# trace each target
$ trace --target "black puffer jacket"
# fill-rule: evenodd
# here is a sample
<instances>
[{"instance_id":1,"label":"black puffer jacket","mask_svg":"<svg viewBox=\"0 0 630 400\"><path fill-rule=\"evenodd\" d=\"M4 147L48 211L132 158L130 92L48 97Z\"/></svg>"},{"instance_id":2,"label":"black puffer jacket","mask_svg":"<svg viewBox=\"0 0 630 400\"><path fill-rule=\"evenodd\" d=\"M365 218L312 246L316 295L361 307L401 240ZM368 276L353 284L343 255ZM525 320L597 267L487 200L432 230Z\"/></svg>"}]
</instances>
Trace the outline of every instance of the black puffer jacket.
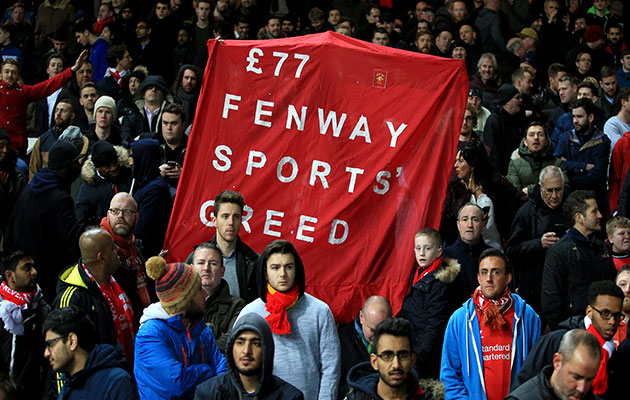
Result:
<instances>
[{"instance_id":1,"label":"black puffer jacket","mask_svg":"<svg viewBox=\"0 0 630 400\"><path fill-rule=\"evenodd\" d=\"M543 316L552 330L557 329L560 322L570 317L584 313L587 305L587 292L591 283L600 280L615 280L616 270L613 264L605 257L603 245L596 241L590 241L573 227L563 238L547 250L543 274L541 299Z\"/></svg>"},{"instance_id":2,"label":"black puffer jacket","mask_svg":"<svg viewBox=\"0 0 630 400\"><path fill-rule=\"evenodd\" d=\"M442 349L442 342L447 323L450 316L459 306L455 292L457 288L455 284L461 268L457 261L450 259L441 259L442 265L433 272L426 275L413 286L405 297L398 317L408 320L412 326L412 348L417 357L417 366L419 377L438 378L439 374ZM415 269L410 280L414 281Z\"/></svg>"},{"instance_id":3,"label":"black puffer jacket","mask_svg":"<svg viewBox=\"0 0 630 400\"><path fill-rule=\"evenodd\" d=\"M544 233L554 232L556 223L565 227L565 219L562 212L562 205L555 209L550 209L541 197L539 186L536 185L530 195L528 202L518 210L512 223L511 235L508 242L506 253L513 265L513 273L516 278L516 285L518 289L518 293L537 313L541 314L541 305L540 301L543 270L547 249L542 248L541 238Z\"/></svg>"},{"instance_id":4,"label":"black puffer jacket","mask_svg":"<svg viewBox=\"0 0 630 400\"><path fill-rule=\"evenodd\" d=\"M365 362L370 360L370 356L364 343L357 330L357 324L361 328L359 314L357 317L349 323L341 325L338 330L341 354L341 368L339 388L339 396L342 397L347 393L349 389L347 385L347 376L350 369L361 362Z\"/></svg>"},{"instance_id":5,"label":"black puffer jacket","mask_svg":"<svg viewBox=\"0 0 630 400\"><path fill-rule=\"evenodd\" d=\"M87 225L95 225L99 223L102 218L106 216L111 200L115 194L122 192L129 192L131 187L132 175L129 159L129 155L128 150L120 146L115 146L120 167L118 178L114 181L106 179L97 173L95 166L90 155L82 166L81 177L84 181L80 187L76 202L76 214L79 221Z\"/></svg>"},{"instance_id":6,"label":"black puffer jacket","mask_svg":"<svg viewBox=\"0 0 630 400\"><path fill-rule=\"evenodd\" d=\"M222 352L225 352L228 338L232 327L238 316L246 303L241 297L230 296L229 287L226 281L222 279L215 292L206 299L203 320L212 330L217 345Z\"/></svg>"}]
</instances>

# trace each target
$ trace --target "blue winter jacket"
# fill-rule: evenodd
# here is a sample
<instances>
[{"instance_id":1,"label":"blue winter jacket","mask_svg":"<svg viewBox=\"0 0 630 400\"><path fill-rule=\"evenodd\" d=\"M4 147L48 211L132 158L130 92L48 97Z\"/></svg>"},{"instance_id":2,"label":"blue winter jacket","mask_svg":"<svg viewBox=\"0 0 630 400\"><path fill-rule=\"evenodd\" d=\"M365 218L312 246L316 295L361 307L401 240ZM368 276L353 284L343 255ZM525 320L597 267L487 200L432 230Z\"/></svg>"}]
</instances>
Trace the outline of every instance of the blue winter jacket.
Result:
<instances>
[{"instance_id":1,"label":"blue winter jacket","mask_svg":"<svg viewBox=\"0 0 630 400\"><path fill-rule=\"evenodd\" d=\"M445 398L451 400L459 399L482 400L486 399L485 385L479 323L472 298L464 303L451 317L447 326L443 346L440 376L440 381L444 383ZM511 378L510 385L514 384L517 375L530 350L539 336L541 327L540 320L538 316L530 306L517 294L512 294L515 309L513 325L513 329Z\"/></svg>"},{"instance_id":2,"label":"blue winter jacket","mask_svg":"<svg viewBox=\"0 0 630 400\"><path fill-rule=\"evenodd\" d=\"M135 359L134 372L138 388L140 399L192 399L197 385L215 376L227 372L227 362L216 345L211 329L205 325L200 319L189 328L185 324L180 314L170 317L158 302L146 308L140 322L141 326L136 337L135 348Z\"/></svg>"},{"instance_id":3,"label":"blue winter jacket","mask_svg":"<svg viewBox=\"0 0 630 400\"><path fill-rule=\"evenodd\" d=\"M87 357L84 368L71 377L62 374L63 383L57 400L89 399L94 400L112 400L123 399L134 400L138 398L133 378L124 370L125 366L124 358L119 350L108 344L97 344Z\"/></svg>"}]
</instances>

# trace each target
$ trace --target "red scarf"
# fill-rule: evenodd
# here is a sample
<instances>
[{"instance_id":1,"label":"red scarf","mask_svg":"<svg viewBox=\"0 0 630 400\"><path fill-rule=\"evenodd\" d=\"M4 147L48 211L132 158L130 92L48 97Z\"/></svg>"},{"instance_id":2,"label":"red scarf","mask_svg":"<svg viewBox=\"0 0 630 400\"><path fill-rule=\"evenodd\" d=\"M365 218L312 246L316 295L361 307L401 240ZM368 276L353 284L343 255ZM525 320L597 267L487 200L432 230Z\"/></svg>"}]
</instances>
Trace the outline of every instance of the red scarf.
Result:
<instances>
[{"instance_id":1,"label":"red scarf","mask_svg":"<svg viewBox=\"0 0 630 400\"><path fill-rule=\"evenodd\" d=\"M273 289L267 282L266 310L270 313L265 319L269 324L273 333L284 335L291 333L291 327L288 320L287 314L287 310L293 306L297 302L299 293L298 289L298 285L294 285L290 291L286 292L280 292Z\"/></svg>"},{"instance_id":2,"label":"red scarf","mask_svg":"<svg viewBox=\"0 0 630 400\"><path fill-rule=\"evenodd\" d=\"M420 266L416 271L412 285L413 286L418 282L425 276L430 273L435 271L440 265L440 258L438 257L432 264L427 267L426 266L423 270Z\"/></svg>"},{"instance_id":3,"label":"red scarf","mask_svg":"<svg viewBox=\"0 0 630 400\"><path fill-rule=\"evenodd\" d=\"M3 299L11 302L20 307L30 304L35 294L36 290L29 292L21 293L11 289L3 280L0 285L0 295Z\"/></svg>"},{"instance_id":4,"label":"red scarf","mask_svg":"<svg viewBox=\"0 0 630 400\"><path fill-rule=\"evenodd\" d=\"M134 352L133 348L134 334L136 332L135 321L136 321L132 307L127 296L111 275L108 284L101 284L97 281L93 277L86 267L82 265L83 269L86 274L97 286L108 304L114 325L116 337L123 347L123 354L125 355L128 365L133 365L133 356Z\"/></svg>"},{"instance_id":5,"label":"red scarf","mask_svg":"<svg viewBox=\"0 0 630 400\"><path fill-rule=\"evenodd\" d=\"M592 383L593 393L598 395L602 395L606 393L608 386L607 367L607 363L614 349L614 342L608 342L604 339L601 336L592 323L588 326L587 331L594 335L602 348L600 365L596 376ZM607 343L612 343L612 345L607 346ZM610 349L606 348L610 346Z\"/></svg>"},{"instance_id":6,"label":"red scarf","mask_svg":"<svg viewBox=\"0 0 630 400\"><path fill-rule=\"evenodd\" d=\"M483 316L483 325L493 330L503 326L506 322L502 314L509 310L513 302L513 301L509 287L507 287L499 299L497 300L488 299L482 294L480 285L478 286L472 296L476 308Z\"/></svg>"},{"instance_id":7,"label":"red scarf","mask_svg":"<svg viewBox=\"0 0 630 400\"><path fill-rule=\"evenodd\" d=\"M103 217L100 224L103 228L109 232L118 247L123 259L122 261L127 269L136 271L137 277L137 293L144 308L148 307L151 303L147 286L147 279L144 265L135 244L135 236L132 235L130 243L120 236L114 233L106 217Z\"/></svg>"}]
</instances>

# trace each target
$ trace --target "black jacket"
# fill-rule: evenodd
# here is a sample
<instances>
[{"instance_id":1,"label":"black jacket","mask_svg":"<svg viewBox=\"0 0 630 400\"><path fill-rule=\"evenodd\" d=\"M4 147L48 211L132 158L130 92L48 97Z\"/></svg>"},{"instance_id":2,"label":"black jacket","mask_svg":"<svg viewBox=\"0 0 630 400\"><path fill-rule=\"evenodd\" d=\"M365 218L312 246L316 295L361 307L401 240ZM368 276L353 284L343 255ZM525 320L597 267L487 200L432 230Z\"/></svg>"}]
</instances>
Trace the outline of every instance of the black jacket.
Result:
<instances>
[{"instance_id":1,"label":"black jacket","mask_svg":"<svg viewBox=\"0 0 630 400\"><path fill-rule=\"evenodd\" d=\"M562 239L548 249L545 259L543 274L541 299L543 316L552 330L557 329L560 322L572 316L583 314L587 305L587 292L591 283L600 280L615 280L616 270L605 256L603 246L600 242L587 240L580 232L572 227Z\"/></svg>"},{"instance_id":2,"label":"black jacket","mask_svg":"<svg viewBox=\"0 0 630 400\"><path fill-rule=\"evenodd\" d=\"M512 223L512 228L506 253L512 263L518 293L537 313L541 314L541 305L540 301L543 270L547 249L542 249L541 238L544 233L555 231L555 224L565 225L565 221L562 211L562 205L555 209L549 208L541 197L539 186L536 185L527 202L518 210Z\"/></svg>"},{"instance_id":3,"label":"black jacket","mask_svg":"<svg viewBox=\"0 0 630 400\"><path fill-rule=\"evenodd\" d=\"M449 317L460 305L455 295L457 287L455 284L461 268L457 261L450 259L441 259L442 264L433 272L428 274L411 287L404 299L398 317L408 320L412 326L412 348L417 358L416 367L421 378L438 378L439 374L442 349L442 342ZM411 280L413 281L416 270L413 270Z\"/></svg>"},{"instance_id":4,"label":"black jacket","mask_svg":"<svg viewBox=\"0 0 630 400\"><path fill-rule=\"evenodd\" d=\"M87 225L92 225L99 224L101 219L107 215L111 200L115 194L122 192L130 192L132 177L132 172L129 166L129 156L127 150L117 145L116 149L120 166L118 178L114 181L106 179L97 173L90 155L82 166L81 177L84 181L80 187L76 202L76 214L79 221Z\"/></svg>"},{"instance_id":5,"label":"black jacket","mask_svg":"<svg viewBox=\"0 0 630 400\"><path fill-rule=\"evenodd\" d=\"M215 292L206 299L203 320L212 330L217 345L222 352L225 352L227 341L232 327L238 316L243 308L247 303L241 298L230 295L229 287L226 281L222 279Z\"/></svg>"},{"instance_id":6,"label":"black jacket","mask_svg":"<svg viewBox=\"0 0 630 400\"><path fill-rule=\"evenodd\" d=\"M517 384L520 385L535 377L542 368L547 365L552 364L553 360L553 356L558 350L562 338L567 331L574 329L585 329L584 319L584 315L571 317L559 324L559 329L548 333L539 337L530 351L517 376Z\"/></svg>"},{"instance_id":7,"label":"black jacket","mask_svg":"<svg viewBox=\"0 0 630 400\"><path fill-rule=\"evenodd\" d=\"M350 390L347 384L347 376L350 369L361 362L365 362L370 360L370 356L365 345L356 328L356 324L361 329L359 314L353 321L339 327L338 332L341 354L341 368L339 388L339 394L341 397Z\"/></svg>"},{"instance_id":8,"label":"black jacket","mask_svg":"<svg viewBox=\"0 0 630 400\"><path fill-rule=\"evenodd\" d=\"M41 290L39 288L28 308L21 311L24 330L24 335L15 335L6 329L2 320L0 318L0 366L2 371L10 375L18 386L20 397L26 399L40 399L44 389L44 384L48 378L49 363L43 356L45 345L41 330L44 319L50 311L50 307L43 298Z\"/></svg>"},{"instance_id":9,"label":"black jacket","mask_svg":"<svg viewBox=\"0 0 630 400\"><path fill-rule=\"evenodd\" d=\"M235 250L236 260L236 271L239 284L239 290L240 296L247 304L253 301L259 297L257 283L257 264L259 255L246 244L238 236ZM194 252L187 257L186 263L191 264ZM218 247L216 235L209 242Z\"/></svg>"},{"instance_id":10,"label":"black jacket","mask_svg":"<svg viewBox=\"0 0 630 400\"><path fill-rule=\"evenodd\" d=\"M50 302L54 299L57 277L61 270L77 260L79 253L78 244L79 238L84 229L84 225L78 222L75 215L74 202L70 194L70 184L62 176L48 168L44 168L36 174L30 184L23 189L14 210L11 222L10 232L12 249L23 249L31 254L38 267L38 277L45 299Z\"/></svg>"},{"instance_id":11,"label":"black jacket","mask_svg":"<svg viewBox=\"0 0 630 400\"><path fill-rule=\"evenodd\" d=\"M550 383L551 376L554 370L552 365L548 365L541 370L537 371L537 375L517 388L504 399L506 400L560 400L556 395ZM599 397L593 394L591 390L584 398L584 400L590 400L599 399Z\"/></svg>"},{"instance_id":12,"label":"black jacket","mask_svg":"<svg viewBox=\"0 0 630 400\"><path fill-rule=\"evenodd\" d=\"M375 371L369 362L365 362L355 366L350 371L348 375L348 383L351 388L345 399L348 400L383 400L377 393L377 387L379 380L379 372ZM409 378L407 381L408 389L407 393L411 393L406 400L428 400L433 399L432 393L428 390L425 392L418 384L418 376L414 369L410 369Z\"/></svg>"},{"instance_id":13,"label":"black jacket","mask_svg":"<svg viewBox=\"0 0 630 400\"><path fill-rule=\"evenodd\" d=\"M104 343L113 345L117 345L113 322L109 307L99 288L85 273L82 267L82 260L79 260L77 264L64 270L60 275L57 285L57 296L53 304L53 308L63 308L72 304L83 310L94 324L98 335L97 343Z\"/></svg>"},{"instance_id":14,"label":"black jacket","mask_svg":"<svg viewBox=\"0 0 630 400\"><path fill-rule=\"evenodd\" d=\"M274 353L274 344L271 329L266 321L256 313L249 313L238 320L231 333L227 342L226 357L228 365L228 371L222 375L216 376L204 382L197 387L195 394L195 400L243 399L272 400L304 400L303 393L292 385L273 375ZM254 393L248 393L244 390L234 361L233 352L234 343L242 331L252 331L256 333L261 341L262 348L261 379Z\"/></svg>"},{"instance_id":15,"label":"black jacket","mask_svg":"<svg viewBox=\"0 0 630 400\"><path fill-rule=\"evenodd\" d=\"M517 115L513 115L508 112L502 107L500 109L492 113L488 118L484 127L483 141L491 150L491 159L494 160L497 171L502 175L507 175L508 167L510 160L510 156L514 150L518 149L523 137L522 130L524 123Z\"/></svg>"},{"instance_id":16,"label":"black jacket","mask_svg":"<svg viewBox=\"0 0 630 400\"><path fill-rule=\"evenodd\" d=\"M478 263L479 257L482 252L490 247L484 243L483 239L480 238L478 242L473 245L466 243L458 236L454 244L444 249L442 256L444 258L450 258L459 261L461 271L458 280L458 284L461 289L461 293L456 295L461 304L471 296L478 285L477 275L478 271Z\"/></svg>"}]
</instances>

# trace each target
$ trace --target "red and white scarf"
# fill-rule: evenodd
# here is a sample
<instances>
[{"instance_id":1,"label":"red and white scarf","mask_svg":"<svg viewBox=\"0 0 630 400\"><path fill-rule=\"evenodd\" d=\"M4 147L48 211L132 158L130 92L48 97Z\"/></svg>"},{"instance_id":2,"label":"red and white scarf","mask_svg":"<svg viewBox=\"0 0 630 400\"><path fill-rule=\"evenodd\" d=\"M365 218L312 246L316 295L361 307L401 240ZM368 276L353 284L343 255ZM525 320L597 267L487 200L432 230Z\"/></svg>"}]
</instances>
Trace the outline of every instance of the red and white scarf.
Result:
<instances>
[{"instance_id":1,"label":"red and white scarf","mask_svg":"<svg viewBox=\"0 0 630 400\"><path fill-rule=\"evenodd\" d=\"M19 292L11 289L3 280L0 285L0 295L2 299L7 300L11 302L20 307L29 305L34 297L36 290L29 292Z\"/></svg>"},{"instance_id":2,"label":"red and white scarf","mask_svg":"<svg viewBox=\"0 0 630 400\"><path fill-rule=\"evenodd\" d=\"M605 394L608 388L607 363L612 354L615 349L615 345L613 340L606 341L595 328L588 316L586 316L584 321L587 329L586 330L595 336L599 343L602 349L601 354L601 362L596 376L592 383L593 393L599 395Z\"/></svg>"},{"instance_id":3,"label":"red and white scarf","mask_svg":"<svg viewBox=\"0 0 630 400\"><path fill-rule=\"evenodd\" d=\"M420 266L416 271L412 285L413 286L425 276L432 272L434 272L440 265L440 258L437 258L432 264L427 267L426 266L423 270Z\"/></svg>"},{"instance_id":4,"label":"red and white scarf","mask_svg":"<svg viewBox=\"0 0 630 400\"><path fill-rule=\"evenodd\" d=\"M479 285L475 290L472 296L476 308L483 316L483 326L489 327L491 329L496 329L501 326L503 326L506 322L502 314L509 310L513 302L513 301L509 287L508 286L498 300L487 299L481 291L481 287Z\"/></svg>"},{"instance_id":5,"label":"red and white scarf","mask_svg":"<svg viewBox=\"0 0 630 400\"><path fill-rule=\"evenodd\" d=\"M269 314L265 319L269 324L273 333L281 335L286 335L291 333L291 327L288 320L287 311L290 308L297 302L299 294L298 286L296 283L291 290L287 292L279 292L274 289L267 282L266 309L269 313Z\"/></svg>"},{"instance_id":6,"label":"red and white scarf","mask_svg":"<svg viewBox=\"0 0 630 400\"><path fill-rule=\"evenodd\" d=\"M133 363L133 342L135 330L135 316L132 307L128 298L113 276L111 275L108 283L116 299L111 297L109 290L95 279L84 265L82 267L87 276L96 284L106 301L110 310L117 340L123 345L123 351L128 363Z\"/></svg>"}]
</instances>

